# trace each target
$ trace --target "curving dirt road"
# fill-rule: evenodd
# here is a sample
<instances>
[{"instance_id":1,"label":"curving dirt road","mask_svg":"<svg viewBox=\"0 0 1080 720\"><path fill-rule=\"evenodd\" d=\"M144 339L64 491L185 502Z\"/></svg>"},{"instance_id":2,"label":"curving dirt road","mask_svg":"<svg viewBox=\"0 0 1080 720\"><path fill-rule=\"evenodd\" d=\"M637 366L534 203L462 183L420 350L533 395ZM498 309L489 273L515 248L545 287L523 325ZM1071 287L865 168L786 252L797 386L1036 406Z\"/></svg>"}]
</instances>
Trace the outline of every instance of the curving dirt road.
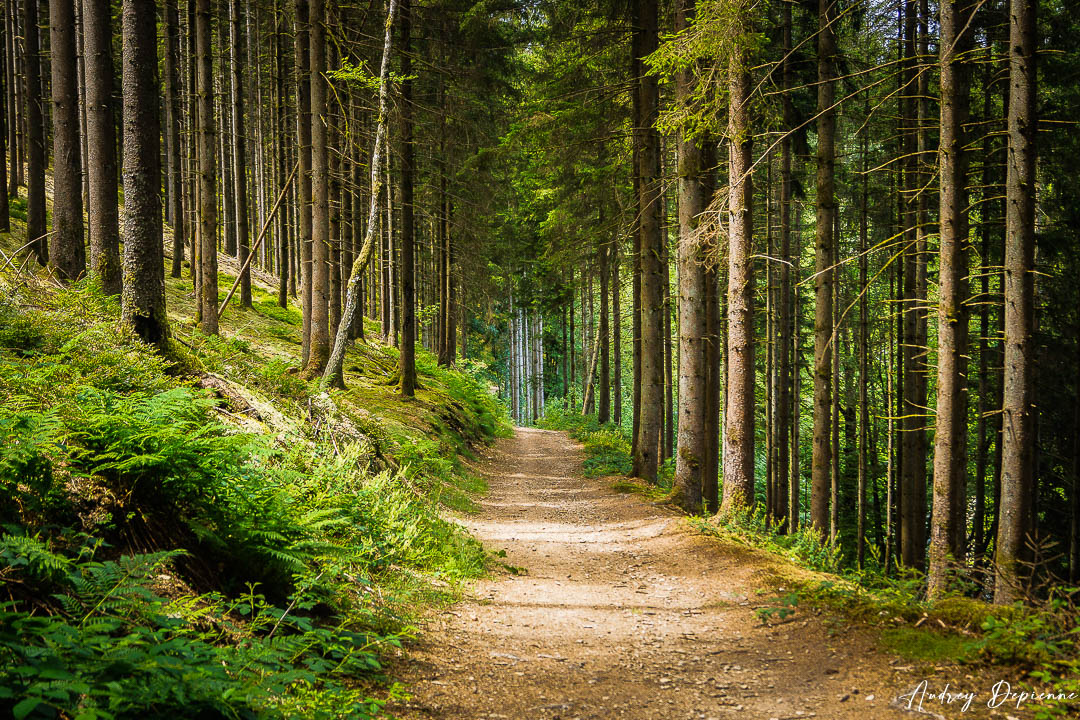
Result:
<instances>
[{"instance_id":1,"label":"curving dirt road","mask_svg":"<svg viewBox=\"0 0 1080 720\"><path fill-rule=\"evenodd\" d=\"M430 621L403 674L414 698L393 709L399 717L418 719L484 718L541 719L629 718L638 719L804 718L857 719L912 717L894 705L899 679L890 664L860 636L831 637L821 623L798 612L794 621L764 627L752 610L767 603L752 579L755 568L740 551L691 532L677 514L633 496L614 493L604 480L583 478L581 450L563 433L519 428L515 437L500 441L482 469L491 484L480 513L460 520L492 551L506 550L506 565L522 569L522 574L504 573L476 584L472 598L445 611Z\"/></svg>"}]
</instances>

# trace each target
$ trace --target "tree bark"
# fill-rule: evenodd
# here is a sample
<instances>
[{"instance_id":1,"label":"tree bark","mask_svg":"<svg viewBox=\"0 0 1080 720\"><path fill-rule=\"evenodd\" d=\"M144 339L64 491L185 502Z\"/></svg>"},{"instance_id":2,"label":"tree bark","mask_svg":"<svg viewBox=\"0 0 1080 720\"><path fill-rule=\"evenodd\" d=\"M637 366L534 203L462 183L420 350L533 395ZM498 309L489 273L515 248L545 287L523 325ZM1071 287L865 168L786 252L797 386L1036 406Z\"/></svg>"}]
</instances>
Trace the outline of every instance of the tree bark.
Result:
<instances>
[{"instance_id":1,"label":"tree bark","mask_svg":"<svg viewBox=\"0 0 1080 720\"><path fill-rule=\"evenodd\" d=\"M46 265L49 259L49 247L46 226L45 169L45 134L40 73L40 35L38 29L38 0L23 0L24 19L23 56L25 71L24 93L26 100L25 118L27 141L27 242L31 244L39 264Z\"/></svg>"},{"instance_id":2,"label":"tree bark","mask_svg":"<svg viewBox=\"0 0 1080 720\"><path fill-rule=\"evenodd\" d=\"M49 0L50 16L50 62L52 78L53 173L54 197L52 216L52 231L49 237L49 263L61 280L72 281L79 279L86 272L81 176L81 149L79 133L79 107L78 103L74 0Z\"/></svg>"},{"instance_id":3,"label":"tree bark","mask_svg":"<svg viewBox=\"0 0 1080 720\"><path fill-rule=\"evenodd\" d=\"M412 11L411 0L401 0L400 13L400 44L402 81L400 110L401 204L401 267L402 277L401 304L401 341L399 357L399 390L403 396L413 397L416 386L415 348L416 326L415 303L415 270L414 183L413 111L412 50L411 32L412 26Z\"/></svg>"},{"instance_id":4,"label":"tree bark","mask_svg":"<svg viewBox=\"0 0 1080 720\"><path fill-rule=\"evenodd\" d=\"M940 18L941 26L940 187L940 288L938 314L938 358L936 424L933 470L933 503L928 584L928 597L940 597L946 590L950 563L963 562L966 545L967 398L968 292L967 284L968 266L967 256L968 228L967 158L964 126L968 119L970 86L966 54L970 32L965 32L970 15L967 0L947 0L941 4Z\"/></svg>"},{"instance_id":5,"label":"tree bark","mask_svg":"<svg viewBox=\"0 0 1080 720\"><path fill-rule=\"evenodd\" d=\"M165 135L167 139L167 176L165 181L169 190L168 199L173 235L171 267L171 277L181 278L185 247L185 222L183 202L183 185L181 153L180 108L181 91L178 72L179 64L179 18L177 0L166 0L164 11L165 23L165 79Z\"/></svg>"},{"instance_id":6,"label":"tree bark","mask_svg":"<svg viewBox=\"0 0 1080 720\"><path fill-rule=\"evenodd\" d=\"M1010 0L1008 150L1006 189L1006 237L1004 271L1004 315L1005 333L1002 432L1001 488L995 561L995 604L1009 604L1022 597L1022 581L1019 564L1024 556L1024 539L1031 522L1031 488L1034 482L1034 371L1035 355L1034 330L1035 180L1037 116L1036 111L1036 0Z\"/></svg>"},{"instance_id":7,"label":"tree bark","mask_svg":"<svg viewBox=\"0 0 1080 720\"><path fill-rule=\"evenodd\" d=\"M159 112L160 92L157 74L157 18L154 4L136 0L124 0L122 8L124 156L123 267L122 318L142 340L164 351L168 341L163 255L161 205L160 130ZM216 307L209 314L216 320Z\"/></svg>"},{"instance_id":8,"label":"tree bark","mask_svg":"<svg viewBox=\"0 0 1080 720\"><path fill-rule=\"evenodd\" d=\"M312 191L311 107L309 0L295 0L295 41L294 39L297 107L297 136L299 159L298 196L299 233L302 313L302 363L306 365L310 355L312 300Z\"/></svg>"},{"instance_id":9,"label":"tree bark","mask_svg":"<svg viewBox=\"0 0 1080 720\"><path fill-rule=\"evenodd\" d=\"M197 79L199 144L198 148L200 264L198 299L200 313L199 328L206 334L218 334L217 211L216 153L214 109L211 0L196 0L196 34L195 43Z\"/></svg>"},{"instance_id":10,"label":"tree bark","mask_svg":"<svg viewBox=\"0 0 1080 720\"><path fill-rule=\"evenodd\" d=\"M229 0L229 59L232 78L231 87L232 121L232 145L235 221L237 248L237 259L241 267L240 302L243 307L250 309L252 302L250 271L246 262L249 250L248 195L244 113L243 80L241 64L243 37L240 25L240 0ZM282 274L286 272L283 262Z\"/></svg>"},{"instance_id":11,"label":"tree bark","mask_svg":"<svg viewBox=\"0 0 1080 720\"><path fill-rule=\"evenodd\" d=\"M831 356L834 351L832 312L834 285L834 236L835 191L834 186L835 143L834 76L835 35L833 29L833 3L829 0L819 0L818 11L818 120L815 281L814 395L812 471L810 523L820 533L825 533L829 524L829 512L831 444L830 420L831 400Z\"/></svg>"},{"instance_id":12,"label":"tree bark","mask_svg":"<svg viewBox=\"0 0 1080 720\"><path fill-rule=\"evenodd\" d=\"M310 4L310 58L312 194L312 284L311 338L308 360L305 366L305 375L312 377L321 373L326 367L330 349L329 284L329 250L330 236L329 197L328 112L326 70L326 0L313 0Z\"/></svg>"},{"instance_id":13,"label":"tree bark","mask_svg":"<svg viewBox=\"0 0 1080 720\"><path fill-rule=\"evenodd\" d=\"M672 501L689 512L701 512L704 494L706 455L705 420L707 410L706 321L707 307L704 252L701 234L698 229L709 200L708 184L701 139L690 136L684 129L677 139L678 211L679 233L677 256L679 287L678 437ZM689 101L694 79L691 70L681 70L676 77L676 97L679 104L685 106ZM675 30L679 33L689 26L695 10L694 0L679 0L676 9Z\"/></svg>"},{"instance_id":14,"label":"tree bark","mask_svg":"<svg viewBox=\"0 0 1080 720\"><path fill-rule=\"evenodd\" d=\"M723 511L752 507L754 503L754 401L755 387L753 305L754 281L752 251L753 229L752 135L750 125L750 87L749 52L742 46L733 56L729 70L729 217L728 282L727 395L723 442ZM750 29L744 26L740 30L743 34ZM746 43L741 37L735 42Z\"/></svg>"},{"instance_id":15,"label":"tree bark","mask_svg":"<svg viewBox=\"0 0 1080 720\"><path fill-rule=\"evenodd\" d=\"M662 260L663 248L659 136L655 127L659 109L659 91L657 79L650 74L638 77L637 89L639 114L635 123L640 159L639 197L640 219L639 224L641 277L640 300L641 335L640 344L641 377L638 432L633 462L633 475L651 483L656 481L659 462L658 452L663 428L664 391L663 348L663 275ZM658 12L656 0L637 0L638 22L635 31L636 57L641 58L651 54L658 45Z\"/></svg>"},{"instance_id":16,"label":"tree bark","mask_svg":"<svg viewBox=\"0 0 1080 720\"><path fill-rule=\"evenodd\" d=\"M112 109L113 80L111 4L108 0L83 0L83 21L86 74L87 138L89 198L90 252L90 270L99 280L106 295L119 295L122 283L120 263L117 155L115 125ZM174 140L170 137L169 158L173 155Z\"/></svg>"}]
</instances>

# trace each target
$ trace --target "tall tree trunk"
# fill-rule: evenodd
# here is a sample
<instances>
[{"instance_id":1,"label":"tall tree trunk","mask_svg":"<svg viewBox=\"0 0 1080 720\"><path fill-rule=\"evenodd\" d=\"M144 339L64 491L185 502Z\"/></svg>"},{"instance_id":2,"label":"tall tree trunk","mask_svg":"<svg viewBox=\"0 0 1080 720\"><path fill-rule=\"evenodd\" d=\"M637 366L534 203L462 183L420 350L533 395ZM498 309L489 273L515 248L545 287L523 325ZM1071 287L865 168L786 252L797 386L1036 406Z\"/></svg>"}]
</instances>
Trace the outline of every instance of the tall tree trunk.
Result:
<instances>
[{"instance_id":1,"label":"tall tree trunk","mask_svg":"<svg viewBox=\"0 0 1080 720\"><path fill-rule=\"evenodd\" d=\"M87 137L89 176L90 272L99 279L105 294L115 295L120 293L122 281L120 263L118 201L118 182L115 125L112 109L113 79L111 3L107 0L82 0L86 73ZM171 161L175 141L171 136L168 150Z\"/></svg>"},{"instance_id":2,"label":"tall tree trunk","mask_svg":"<svg viewBox=\"0 0 1080 720\"><path fill-rule=\"evenodd\" d=\"M160 129L159 112L160 91L157 74L157 18L154 4L136 0L124 0L122 8L124 159L123 175L125 194L123 226L123 290L121 300L122 318L142 340L164 350L167 346L168 332L164 277L161 206ZM216 307L211 314L216 319Z\"/></svg>"},{"instance_id":3,"label":"tall tree trunk","mask_svg":"<svg viewBox=\"0 0 1080 720\"><path fill-rule=\"evenodd\" d=\"M19 141L18 125L20 116L19 107L20 93L17 92L17 87L21 81L16 69L16 50L17 6L15 0L5 0L5 27L4 60L6 107L6 127L8 151L11 159L6 187L8 196L17 195L22 171L22 147Z\"/></svg>"},{"instance_id":4,"label":"tall tree trunk","mask_svg":"<svg viewBox=\"0 0 1080 720\"><path fill-rule=\"evenodd\" d=\"M638 435L633 460L633 474L649 482L656 482L659 460L658 454L663 426L664 392L663 347L663 274L662 261L663 247L659 136L655 126L659 109L659 91L657 79L650 74L638 77L637 89L640 113L634 124L640 150L639 220L641 277L641 335L640 346L641 380ZM637 57L645 57L656 49L658 42L658 12L656 0L637 0L638 25L635 29Z\"/></svg>"},{"instance_id":5,"label":"tall tree trunk","mask_svg":"<svg viewBox=\"0 0 1080 720\"><path fill-rule=\"evenodd\" d=\"M211 4L210 0L196 0L196 36L195 43L197 75L199 147L198 152L199 193L200 277L198 296L200 311L199 327L206 334L218 334L217 225L216 148L214 114Z\"/></svg>"},{"instance_id":6,"label":"tall tree trunk","mask_svg":"<svg viewBox=\"0 0 1080 720\"><path fill-rule=\"evenodd\" d=\"M707 307L705 268L702 238L698 228L709 200L708 173L712 170L703 166L704 153L700 141L682 132L677 140L678 210L679 234L677 257L679 285L679 308L678 433L672 500L689 512L700 512L704 495L706 455L705 419L707 411L706 321ZM693 73L683 69L676 77L677 100L682 107L688 103L693 87ZM676 31L681 32L689 26L695 10L694 0L679 0L676 9Z\"/></svg>"},{"instance_id":7,"label":"tall tree trunk","mask_svg":"<svg viewBox=\"0 0 1080 720\"><path fill-rule=\"evenodd\" d=\"M399 378L396 383L403 396L410 397L416 393L416 262L414 255L416 244L416 231L413 207L413 181L416 170L413 143L413 80L409 79L413 71L413 3L409 0L401 0L401 66L402 70L401 129L402 219L401 263L402 267L402 328L401 351L399 355Z\"/></svg>"},{"instance_id":8,"label":"tall tree trunk","mask_svg":"<svg viewBox=\"0 0 1080 720\"><path fill-rule=\"evenodd\" d=\"M415 273L414 248L415 244L414 211L414 159L412 105L413 99L411 25L411 0L401 0L400 14L401 56L401 71L402 75L400 119L401 127L400 143L401 169L401 216L402 322L401 345L399 357L399 388L402 395L409 397L414 395L416 384L415 351L416 320L415 313Z\"/></svg>"},{"instance_id":9,"label":"tall tree trunk","mask_svg":"<svg viewBox=\"0 0 1080 720\"><path fill-rule=\"evenodd\" d=\"M781 141L780 186L780 250L778 318L777 389L777 480L788 500L780 521L780 530L790 532L795 528L793 520L798 514L798 496L792 482L797 482L792 471L790 457L790 444L792 419L792 326L793 322L791 268L794 261L791 245L792 187L792 140L790 134L795 126L794 111L790 95L792 76L790 56L792 47L792 18L791 3L782 3L782 25L784 56L781 70L783 91L782 102L784 134ZM794 422L798 422L798 413L796 408Z\"/></svg>"},{"instance_id":10,"label":"tall tree trunk","mask_svg":"<svg viewBox=\"0 0 1080 720\"><path fill-rule=\"evenodd\" d=\"M869 164L869 138L865 134L862 139L860 156L862 175L859 210L860 215L858 251L859 257L859 327L858 350L858 414L857 543L856 557L859 569L864 566L866 545L867 486L868 478L869 400L868 393L869 377L868 272L868 214L869 192L868 188ZM880 522L877 527L880 532Z\"/></svg>"},{"instance_id":11,"label":"tall tree trunk","mask_svg":"<svg viewBox=\"0 0 1080 720\"><path fill-rule=\"evenodd\" d=\"M297 104L297 136L299 159L298 183L299 219L298 227L300 252L302 311L302 364L307 365L310 354L312 303L312 149L310 50L309 0L294 0L295 10L295 38L294 42Z\"/></svg>"},{"instance_id":12,"label":"tall tree trunk","mask_svg":"<svg viewBox=\"0 0 1080 720\"><path fill-rule=\"evenodd\" d=\"M616 426L622 428L622 339L621 335L622 321L621 295L620 288L620 265L619 238L615 237L612 241L611 250L611 302L613 345L613 369L612 390L613 394L612 413L612 420Z\"/></svg>"},{"instance_id":13,"label":"tall tree trunk","mask_svg":"<svg viewBox=\"0 0 1080 720\"><path fill-rule=\"evenodd\" d=\"M11 168L10 174L14 175L17 162L17 145L13 142L8 142L7 128L11 125L9 115L12 108L12 96L8 94L13 80L7 70L7 47L8 29L6 21L8 14L4 6L4 18L0 20L0 53L3 53L3 66L0 70L0 82L3 86L0 90L0 102L4 102L4 107L0 108L0 232L10 233L10 214L8 184L8 146L10 146Z\"/></svg>"},{"instance_id":14,"label":"tall tree trunk","mask_svg":"<svg viewBox=\"0 0 1080 720\"><path fill-rule=\"evenodd\" d=\"M50 24L50 52L52 79L53 168L54 198L52 215L53 227L48 241L50 265L61 280L75 281L86 272L81 177L81 149L79 133L79 113L77 85L74 0L49 0Z\"/></svg>"},{"instance_id":15,"label":"tall tree trunk","mask_svg":"<svg viewBox=\"0 0 1080 720\"><path fill-rule=\"evenodd\" d=\"M1002 432L1001 488L995 561L996 568L994 602L1007 605L1021 597L1022 591L1019 564L1024 555L1023 541L1031 522L1031 488L1035 481L1034 463L1034 413L1033 409L1035 356L1034 331L1035 180L1037 116L1036 111L1036 21L1037 5L1034 0L1010 0L1008 147L1004 300L1005 333Z\"/></svg>"},{"instance_id":16,"label":"tall tree trunk","mask_svg":"<svg viewBox=\"0 0 1080 720\"><path fill-rule=\"evenodd\" d=\"M964 126L968 119L970 86L966 53L971 32L966 32L970 14L967 0L948 0L941 5L940 211L940 289L938 313L938 358L936 424L933 472L934 483L928 596L940 597L946 589L949 563L963 561L966 546L967 398L968 293L967 284L968 266L967 255L968 229L967 157Z\"/></svg>"},{"instance_id":17,"label":"tall tree trunk","mask_svg":"<svg viewBox=\"0 0 1080 720\"><path fill-rule=\"evenodd\" d=\"M240 24L240 0L229 0L229 60L232 77L231 88L232 120L232 148L236 239L238 252L237 259L241 267L240 302L243 307L252 307L250 270L247 263L249 236L248 217L247 172L245 137L243 82L241 62L243 37ZM281 273L286 273L287 262L282 264Z\"/></svg>"},{"instance_id":18,"label":"tall tree trunk","mask_svg":"<svg viewBox=\"0 0 1080 720\"><path fill-rule=\"evenodd\" d=\"M754 503L754 395L755 387L753 307L754 284L752 250L753 230L752 136L750 125L750 89L749 54L744 46L733 53L729 71L729 220L727 337L727 391L723 443L723 509L750 508ZM736 42L741 44L746 42L741 36ZM748 33L746 25L739 29Z\"/></svg>"},{"instance_id":19,"label":"tall tree trunk","mask_svg":"<svg viewBox=\"0 0 1080 720\"><path fill-rule=\"evenodd\" d=\"M818 11L818 122L816 218L815 278L814 396L812 471L810 522L818 532L825 533L829 524L829 512L831 444L830 420L831 400L831 354L835 351L833 334L832 311L834 287L834 252L835 240L833 236L835 207L834 166L835 162L834 57L836 50L833 23L833 3L829 0L819 0Z\"/></svg>"},{"instance_id":20,"label":"tall tree trunk","mask_svg":"<svg viewBox=\"0 0 1080 720\"><path fill-rule=\"evenodd\" d=\"M608 423L611 418L611 392L609 329L609 269L610 265L609 256L611 241L607 240L601 240L598 250L600 297L600 313L597 339L600 349L600 359L598 385L598 419L600 423ZM604 224L600 222L601 233L604 232Z\"/></svg>"},{"instance_id":21,"label":"tall tree trunk","mask_svg":"<svg viewBox=\"0 0 1080 720\"><path fill-rule=\"evenodd\" d=\"M330 190L328 140L328 90L326 78L326 0L313 0L310 4L310 58L312 197L312 301L310 350L304 373L310 377L321 374L326 366L330 349L329 284L329 259L330 227L329 204Z\"/></svg>"},{"instance_id":22,"label":"tall tree trunk","mask_svg":"<svg viewBox=\"0 0 1080 720\"><path fill-rule=\"evenodd\" d=\"M171 277L181 278L184 255L185 231L183 176L181 158L180 103L181 91L178 72L179 66L179 18L177 0L166 0L164 11L165 21L165 80L165 135L167 139L167 176L165 181L169 190L168 197L173 234L171 266Z\"/></svg>"},{"instance_id":23,"label":"tall tree trunk","mask_svg":"<svg viewBox=\"0 0 1080 720\"><path fill-rule=\"evenodd\" d=\"M23 0L24 19L23 58L25 69L24 93L26 100L25 118L27 141L27 242L32 243L38 264L45 265L49 260L49 251L46 224L45 175L45 134L40 73L40 35L38 31L38 0Z\"/></svg>"}]
</instances>

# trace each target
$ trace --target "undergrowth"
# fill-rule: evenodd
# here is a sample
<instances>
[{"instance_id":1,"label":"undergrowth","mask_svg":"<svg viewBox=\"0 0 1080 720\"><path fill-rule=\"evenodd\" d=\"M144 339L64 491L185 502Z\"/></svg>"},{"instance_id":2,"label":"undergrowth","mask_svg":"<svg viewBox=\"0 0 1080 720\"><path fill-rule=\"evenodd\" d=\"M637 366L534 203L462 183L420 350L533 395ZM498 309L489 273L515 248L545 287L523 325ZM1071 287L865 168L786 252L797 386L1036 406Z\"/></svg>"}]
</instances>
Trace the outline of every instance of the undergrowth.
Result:
<instances>
[{"instance_id":1,"label":"undergrowth","mask_svg":"<svg viewBox=\"0 0 1080 720\"><path fill-rule=\"evenodd\" d=\"M485 571L485 551L459 526L441 517L441 506L466 507L483 483L466 473L458 455L509 427L503 411L476 375L425 365L421 373L425 399L404 410L391 433L366 405L398 403L381 360L364 363L363 352L386 356L382 349L361 350L351 367L369 378L366 392L324 394L300 378L294 363L238 337L209 337L178 323L170 359L153 353L119 324L117 302L84 285L64 290L0 281L0 580L8 595L0 605L0 713L18 718L229 717L373 717L401 690L383 675L382 658L410 634L410 601L435 595ZM286 331L299 318L261 305L255 310Z\"/></svg>"},{"instance_id":2,"label":"undergrowth","mask_svg":"<svg viewBox=\"0 0 1080 720\"><path fill-rule=\"evenodd\" d=\"M600 424L595 414L585 415L562 406L558 400L551 400L545 411L545 415L538 421L537 426L544 429L567 431L571 437L583 443L585 455L584 468L587 477L628 476L632 471L631 440L623 429L613 423ZM615 485L618 490L637 492L658 497L670 489L673 477L673 466L669 461L660 466L657 484L649 487L621 480Z\"/></svg>"},{"instance_id":3,"label":"undergrowth","mask_svg":"<svg viewBox=\"0 0 1080 720\"><path fill-rule=\"evenodd\" d=\"M912 569L886 574L873 546L862 570L844 564L841 548L807 527L786 535L767 525L760 509L755 512L743 511L689 519L703 533L763 549L790 562L769 564L768 570L779 593L775 602L758 612L762 619L791 615L801 605L828 610L842 619L878 629L881 646L912 661L930 663L960 663L977 666L1007 666L1026 676L1026 690L1049 694L1032 702L1036 719L1073 717L1080 708L1080 609L1074 604L1080 588L1062 587L1047 597L1003 607L972 598L972 589L955 580L950 592L932 603L925 598L925 576Z\"/></svg>"}]
</instances>

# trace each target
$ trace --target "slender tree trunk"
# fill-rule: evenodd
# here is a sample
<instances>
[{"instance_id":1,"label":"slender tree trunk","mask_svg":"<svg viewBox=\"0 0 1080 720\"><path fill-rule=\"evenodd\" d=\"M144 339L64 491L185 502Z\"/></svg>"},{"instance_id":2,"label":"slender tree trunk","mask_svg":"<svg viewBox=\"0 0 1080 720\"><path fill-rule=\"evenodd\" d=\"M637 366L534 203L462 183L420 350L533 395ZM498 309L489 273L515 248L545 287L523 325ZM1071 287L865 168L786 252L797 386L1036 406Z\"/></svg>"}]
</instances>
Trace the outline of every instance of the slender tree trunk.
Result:
<instances>
[{"instance_id":1,"label":"slender tree trunk","mask_svg":"<svg viewBox=\"0 0 1080 720\"><path fill-rule=\"evenodd\" d=\"M312 136L311 103L309 0L294 0L295 12L295 38L294 42L297 108L297 136L299 159L298 179L298 240L300 248L300 262L302 313L302 362L306 367L310 354L312 303L312 155L311 140Z\"/></svg>"},{"instance_id":2,"label":"slender tree trunk","mask_svg":"<svg viewBox=\"0 0 1080 720\"><path fill-rule=\"evenodd\" d=\"M679 287L679 307L678 435L674 485L672 500L689 512L700 512L704 495L705 479L703 475L706 451L705 422L707 410L707 387L706 345L708 341L706 322L707 306L705 268L702 238L698 228L710 196L706 175L709 170L703 166L704 154L699 140L680 134L677 144L679 237L677 254ZM682 105L688 104L694 76L685 69L676 76L677 101ZM680 32L688 27L694 12L694 0L680 0L676 8L676 31Z\"/></svg>"},{"instance_id":3,"label":"slender tree trunk","mask_svg":"<svg viewBox=\"0 0 1080 720\"><path fill-rule=\"evenodd\" d=\"M244 40L240 23L240 0L229 0L229 60L232 77L231 88L232 120L232 147L236 240L238 252L237 259L241 266L240 302L243 307L252 307L250 270L246 262L248 254L249 232L248 222L247 171L245 137L243 82L241 61ZM283 277L287 271L287 262L283 262L281 270Z\"/></svg>"},{"instance_id":4,"label":"slender tree trunk","mask_svg":"<svg viewBox=\"0 0 1080 720\"><path fill-rule=\"evenodd\" d=\"M380 69L379 98L379 111L371 162L371 198L364 244L353 266L349 278L346 300L341 323L322 380L324 386L344 387L343 366L345 350L351 336L351 324L356 321L359 284L374 252L374 228L376 224L381 177L381 149L385 141L388 107L388 88L389 60L392 49L392 28L398 0L390 0L386 22L382 59Z\"/></svg>"},{"instance_id":5,"label":"slender tree trunk","mask_svg":"<svg viewBox=\"0 0 1080 720\"><path fill-rule=\"evenodd\" d=\"M941 7L940 214L940 289L938 315L938 364L933 503L930 550L929 597L940 597L946 589L950 562L963 562L966 544L967 391L966 387L968 331L967 249L968 227L967 158L964 126L968 118L969 98L969 75L966 54L970 32L966 32L970 14L966 0L946 0Z\"/></svg>"},{"instance_id":6,"label":"slender tree trunk","mask_svg":"<svg viewBox=\"0 0 1080 720\"><path fill-rule=\"evenodd\" d=\"M44 265L49 261L49 246L46 227L45 172L45 134L40 73L40 35L38 31L38 0L23 0L24 19L23 56L25 71L24 93L26 100L25 116L27 143L27 242L31 244L39 264Z\"/></svg>"},{"instance_id":7,"label":"slender tree trunk","mask_svg":"<svg viewBox=\"0 0 1080 720\"><path fill-rule=\"evenodd\" d=\"M401 84L400 134L401 178L401 258L402 280L402 321L401 345L399 357L399 388L402 395L410 397L414 395L416 384L415 351L415 337L416 331L414 278L415 274L414 248L415 244L414 211L414 164L412 102L413 83L410 78L412 71L411 14L411 0L401 0L400 14L401 56L401 72L404 79Z\"/></svg>"},{"instance_id":8,"label":"slender tree trunk","mask_svg":"<svg viewBox=\"0 0 1080 720\"><path fill-rule=\"evenodd\" d=\"M164 350L168 341L163 255L161 205L160 130L159 112L160 92L157 74L157 18L154 4L136 0L124 0L122 9L124 157L123 290L121 298L122 318L142 340ZM216 307L211 315L216 319Z\"/></svg>"},{"instance_id":9,"label":"slender tree trunk","mask_svg":"<svg viewBox=\"0 0 1080 720\"><path fill-rule=\"evenodd\" d=\"M341 137L337 124L333 122L331 112L328 106L326 114L326 121L328 125L327 147L328 157L327 175L328 179L328 252L327 261L328 339L336 334L341 320L341 272L340 268L341 254L341 201L340 154L336 149L340 147Z\"/></svg>"},{"instance_id":10,"label":"slender tree trunk","mask_svg":"<svg viewBox=\"0 0 1080 720\"><path fill-rule=\"evenodd\" d=\"M21 81L16 69L16 50L17 6L15 0L5 0L5 33L4 60L6 107L6 122L7 144L10 157L10 171L7 176L7 195L12 196L17 194L22 172L22 146L19 141L18 125L20 116L19 107L21 93L17 93L17 87Z\"/></svg>"},{"instance_id":11,"label":"slender tree trunk","mask_svg":"<svg viewBox=\"0 0 1080 720\"><path fill-rule=\"evenodd\" d=\"M1031 524L1031 489L1035 481L1034 454L1034 304L1036 113L1036 22L1037 4L1032 0L1010 1L1008 148L1006 191L1006 231L1004 289L1004 315L1005 333L1002 432L1001 488L995 561L996 570L994 600L997 604L1008 604L1022 597L1022 580L1018 563L1024 558L1024 537Z\"/></svg>"},{"instance_id":12,"label":"slender tree trunk","mask_svg":"<svg viewBox=\"0 0 1080 720\"><path fill-rule=\"evenodd\" d=\"M87 138L88 156L94 161L89 163L89 177L90 271L100 280L104 293L112 295L119 294L121 289L118 202L118 182L115 125L112 109L113 80L111 3L107 0L82 0L86 72ZM172 158L174 139L170 138L169 157Z\"/></svg>"},{"instance_id":13,"label":"slender tree trunk","mask_svg":"<svg viewBox=\"0 0 1080 720\"><path fill-rule=\"evenodd\" d=\"M858 253L859 257L859 327L858 350L858 435L857 522L857 563L860 569L864 566L866 543L867 488L868 476L869 403L868 390L869 381L868 268L868 214L869 192L868 188L869 164L869 138L864 134L861 145L862 178L859 208L860 216Z\"/></svg>"},{"instance_id":14,"label":"slender tree trunk","mask_svg":"<svg viewBox=\"0 0 1080 720\"><path fill-rule=\"evenodd\" d=\"M328 141L328 90L326 78L326 0L313 0L310 4L310 65L312 189L312 301L310 350L305 370L307 376L319 375L325 369L330 349L329 284L329 259L330 227L329 204L330 191Z\"/></svg>"},{"instance_id":15,"label":"slender tree trunk","mask_svg":"<svg viewBox=\"0 0 1080 720\"><path fill-rule=\"evenodd\" d=\"M783 91L782 107L785 134L781 141L780 186L780 249L778 319L779 327L777 361L777 480L787 498L787 505L780 520L780 532L791 532L794 528L794 519L798 514L798 493L791 483L796 482L791 466L790 450L792 418L792 326L793 322L791 268L796 259L792 253L791 240L792 190L792 142L790 134L795 125L794 112L790 95L792 76L790 56L792 47L792 17L791 2L782 4L782 27L784 56L781 70ZM798 422L798 414L796 409L794 422Z\"/></svg>"},{"instance_id":16,"label":"slender tree trunk","mask_svg":"<svg viewBox=\"0 0 1080 720\"><path fill-rule=\"evenodd\" d=\"M50 53L52 76L53 174L54 188L54 200L52 214L52 231L48 240L50 265L61 280L72 281L79 279L86 272L86 263L84 242L78 97L77 85L74 0L49 0L50 24Z\"/></svg>"},{"instance_id":17,"label":"slender tree trunk","mask_svg":"<svg viewBox=\"0 0 1080 720\"><path fill-rule=\"evenodd\" d=\"M754 283L752 254L753 212L752 153L751 149L749 53L744 47L734 53L729 70L729 214L728 285L727 392L723 444L723 510L754 505L754 400L755 388L753 306Z\"/></svg>"},{"instance_id":18,"label":"slender tree trunk","mask_svg":"<svg viewBox=\"0 0 1080 720\"><path fill-rule=\"evenodd\" d=\"M833 5L831 0L819 0L818 11L818 121L815 278L814 399L812 471L810 522L821 533L825 533L829 523L831 438L830 425L831 393L830 370L834 345L832 315L834 284L834 236L835 191L834 186L835 143L834 76L835 35L833 28Z\"/></svg>"},{"instance_id":19,"label":"slender tree trunk","mask_svg":"<svg viewBox=\"0 0 1080 720\"><path fill-rule=\"evenodd\" d=\"M599 326L597 338L600 350L600 358L598 396L598 419L601 424L611 421L610 380L609 309L609 254L610 240L601 240L597 253L599 263L600 309ZM603 221L599 227L604 228Z\"/></svg>"},{"instance_id":20,"label":"slender tree trunk","mask_svg":"<svg viewBox=\"0 0 1080 720\"><path fill-rule=\"evenodd\" d=\"M619 240L617 236L612 241L611 251L612 255L611 262L611 301L613 344L613 370L612 389L613 393L612 414L612 420L616 426L622 428L622 339L621 335L622 319L622 314L620 284L620 263Z\"/></svg>"},{"instance_id":21,"label":"slender tree trunk","mask_svg":"<svg viewBox=\"0 0 1080 720\"><path fill-rule=\"evenodd\" d=\"M210 0L196 0L196 49L199 143L198 153L199 191L200 279L198 297L200 312L199 328L206 334L218 334L217 225L217 200L216 164L214 160L216 153L214 114L211 4Z\"/></svg>"},{"instance_id":22,"label":"slender tree trunk","mask_svg":"<svg viewBox=\"0 0 1080 720\"><path fill-rule=\"evenodd\" d=\"M165 79L165 135L167 139L167 176L165 181L169 190L168 199L173 235L171 267L171 277L181 278L184 255L185 223L183 200L183 184L181 154L180 107L179 56L179 18L177 0L166 0L164 11L165 21Z\"/></svg>"},{"instance_id":23,"label":"slender tree trunk","mask_svg":"<svg viewBox=\"0 0 1080 720\"><path fill-rule=\"evenodd\" d=\"M652 74L639 77L637 87L640 114L635 122L640 152L639 206L641 210L639 223L641 276L641 335L640 346L641 380L638 435L633 462L633 474L649 482L656 482L659 460L658 451L663 430L664 387L663 356L663 276L662 259L663 247L659 136L655 127L659 109L659 90L657 80ZM638 57L645 57L655 50L658 43L657 16L658 12L656 0L638 0L638 26L635 30Z\"/></svg>"}]
</instances>

